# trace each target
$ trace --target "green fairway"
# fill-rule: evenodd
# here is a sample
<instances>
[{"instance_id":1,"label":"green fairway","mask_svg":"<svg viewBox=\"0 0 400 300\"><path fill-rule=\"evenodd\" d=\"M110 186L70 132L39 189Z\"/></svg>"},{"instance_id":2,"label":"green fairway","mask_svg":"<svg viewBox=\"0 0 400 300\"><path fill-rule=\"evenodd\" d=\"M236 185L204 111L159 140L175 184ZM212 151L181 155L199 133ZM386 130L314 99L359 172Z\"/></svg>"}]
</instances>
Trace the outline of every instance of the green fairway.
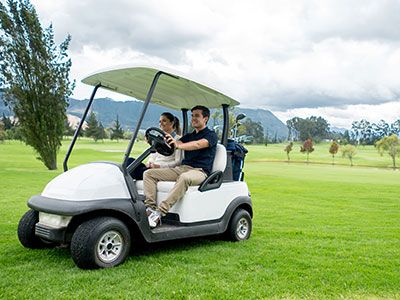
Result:
<instances>
[{"instance_id":1,"label":"green fairway","mask_svg":"<svg viewBox=\"0 0 400 300\"><path fill-rule=\"evenodd\" d=\"M376 148L372 146L358 146L356 154L353 159L353 164L356 166L378 167L391 168L392 166L392 161L389 155L386 152L382 157L378 152ZM329 151L330 143L325 142L314 145L314 152L309 154L309 163L316 163L342 165L349 166L350 162L348 158L343 158L340 150L335 156L334 161ZM262 145L250 146L254 153L253 159L261 161L287 161L286 151L284 151L286 144L271 144L267 146ZM306 162L306 155L300 152L301 143L295 143L293 149L290 153L291 162Z\"/></svg>"},{"instance_id":2,"label":"green fairway","mask_svg":"<svg viewBox=\"0 0 400 300\"><path fill-rule=\"evenodd\" d=\"M66 299L70 298L105 299L217 299L310 298L316 299L337 298L363 299L368 298L400 298L400 170L391 170L391 159L387 156L381 157L373 147L359 148L352 168L339 152L333 167L328 144L318 144L310 155L310 164L304 163L306 159L295 144L290 164L286 162L285 145L249 146L249 153L245 166L245 177L252 195L254 213L252 237L247 241L234 244L215 237L184 240L153 245L131 255L124 264L115 268L87 271L78 269L73 262L67 248L36 250L25 249L19 243L16 232L19 219L27 209L26 202L30 196L41 192L48 181L60 173L68 142L63 147L59 156L59 171L49 171L38 161L30 148L19 142L7 142L0 145L0 257L0 299ZM69 165L73 166L91 161L106 160L121 162L127 142L94 142L90 140L81 140L72 154ZM135 156L147 146L143 143L138 143Z\"/></svg>"}]
</instances>

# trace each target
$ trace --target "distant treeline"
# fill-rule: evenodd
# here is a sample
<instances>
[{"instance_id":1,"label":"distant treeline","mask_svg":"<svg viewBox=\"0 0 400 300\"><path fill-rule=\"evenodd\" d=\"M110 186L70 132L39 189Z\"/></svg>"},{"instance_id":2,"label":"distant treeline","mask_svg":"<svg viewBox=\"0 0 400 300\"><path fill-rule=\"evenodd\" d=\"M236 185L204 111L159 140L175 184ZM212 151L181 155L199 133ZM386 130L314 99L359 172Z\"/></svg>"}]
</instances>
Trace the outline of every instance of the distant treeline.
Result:
<instances>
[{"instance_id":1,"label":"distant treeline","mask_svg":"<svg viewBox=\"0 0 400 300\"><path fill-rule=\"evenodd\" d=\"M371 123L364 119L360 121L354 121L350 130L347 130L343 132L339 132L331 131L329 123L324 118L313 116L306 119L295 117L287 121L287 126L289 131L288 138L289 141L305 141L308 139L312 139L315 143L324 140L336 140L343 144L351 144L374 145L379 140L386 136L389 136L393 134L400 135L400 119L390 124L383 120L377 123Z\"/></svg>"}]
</instances>

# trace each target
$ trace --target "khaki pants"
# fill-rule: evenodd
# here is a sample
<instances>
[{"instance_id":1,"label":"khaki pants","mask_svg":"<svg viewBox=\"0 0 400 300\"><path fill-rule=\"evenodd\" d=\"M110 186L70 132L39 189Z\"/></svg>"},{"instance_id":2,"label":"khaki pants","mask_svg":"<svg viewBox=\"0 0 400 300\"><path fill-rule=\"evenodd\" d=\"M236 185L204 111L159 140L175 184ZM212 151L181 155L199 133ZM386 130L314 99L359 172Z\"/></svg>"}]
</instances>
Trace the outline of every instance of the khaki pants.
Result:
<instances>
[{"instance_id":1,"label":"khaki pants","mask_svg":"<svg viewBox=\"0 0 400 300\"><path fill-rule=\"evenodd\" d=\"M199 185L206 179L207 175L199 168L195 168L185 165L184 165L173 168L150 169L145 171L143 175L144 191L146 199L145 202L145 206L154 209L158 209L164 216L176 202L183 197L189 186ZM157 207L156 197L157 193L157 181L177 181L166 199Z\"/></svg>"}]
</instances>

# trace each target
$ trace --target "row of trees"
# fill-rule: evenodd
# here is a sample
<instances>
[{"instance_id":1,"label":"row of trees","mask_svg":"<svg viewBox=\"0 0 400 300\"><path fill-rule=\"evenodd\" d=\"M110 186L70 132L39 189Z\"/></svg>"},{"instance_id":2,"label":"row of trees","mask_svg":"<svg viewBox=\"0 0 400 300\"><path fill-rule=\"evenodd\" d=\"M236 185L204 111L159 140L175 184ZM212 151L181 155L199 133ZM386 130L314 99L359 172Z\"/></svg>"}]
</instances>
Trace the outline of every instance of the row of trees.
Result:
<instances>
[{"instance_id":1,"label":"row of trees","mask_svg":"<svg viewBox=\"0 0 400 300\"><path fill-rule=\"evenodd\" d=\"M396 168L396 157L400 157L400 139L396 134L392 134L392 135L384 137L376 142L375 146L382 157L385 152L390 156L392 160L392 164L394 169ZM353 166L353 158L356 154L357 150L355 146L350 144L343 145L339 145L336 141L330 143L329 152L332 157L332 164L334 164L335 157L339 150L342 152L342 157L347 157L350 161L350 165ZM313 143L312 139L308 138L304 142L300 147L300 152L307 154L307 164L309 161L309 154L314 151ZM286 153L288 161L290 161L290 153L293 149L293 142L290 142L285 148L284 150Z\"/></svg>"},{"instance_id":2,"label":"row of trees","mask_svg":"<svg viewBox=\"0 0 400 300\"><path fill-rule=\"evenodd\" d=\"M120 121L118 115L113 123L112 127L108 128L104 128L103 124L97 119L96 114L92 112L89 116L88 120L85 124L84 128L80 131L80 136L90 137L94 139L94 141L103 140L108 138L112 140L129 139L131 138L131 132L125 132L122 127ZM22 133L20 124L14 120L8 117L3 114L2 118L0 120L0 141L9 140L18 140L25 141L25 138ZM75 132L75 128L70 125L66 119L65 121L64 126L64 136L73 136Z\"/></svg>"},{"instance_id":3,"label":"row of trees","mask_svg":"<svg viewBox=\"0 0 400 300\"><path fill-rule=\"evenodd\" d=\"M382 139L384 137L389 136L393 134L400 135L400 119L390 124L383 120L382 120L377 123L371 123L364 119L362 120L353 122L352 125L351 131L346 134L346 138L353 144L369 145L374 145L377 141Z\"/></svg>"},{"instance_id":4,"label":"row of trees","mask_svg":"<svg viewBox=\"0 0 400 300\"><path fill-rule=\"evenodd\" d=\"M84 135L88 137L93 137L94 141L103 140L106 138L110 138L112 140L118 140L124 138L124 131L121 125L117 116L112 127L107 130L104 127L102 123L98 121L96 116L94 112L91 112L88 119L87 125L84 131Z\"/></svg>"},{"instance_id":5,"label":"row of trees","mask_svg":"<svg viewBox=\"0 0 400 300\"><path fill-rule=\"evenodd\" d=\"M286 122L288 129L288 141L305 141L308 139L312 139L316 142L326 139L330 140L335 139L341 144L349 144L374 145L379 140L386 136L389 136L393 134L400 135L400 119L390 124L383 120L382 120L377 123L372 123L364 119L359 121L355 121L352 123L351 130L348 130L343 133L330 131L330 125L324 118L313 116L303 119L304 118L294 117Z\"/></svg>"},{"instance_id":6,"label":"row of trees","mask_svg":"<svg viewBox=\"0 0 400 300\"><path fill-rule=\"evenodd\" d=\"M93 138L95 141L107 139L115 140L119 141L121 139L131 139L133 133L129 131L124 131L122 126L117 115L111 127L107 128L104 127L101 121L99 121L95 113L93 111L89 116L87 121L80 132L79 136L82 137L83 136ZM3 114L2 118L0 118L0 141L9 140L16 140L25 141L25 137L23 136L19 122L12 118ZM64 129L63 136L73 136L77 127L70 124L66 118L64 125ZM140 133L138 138L142 138L141 137Z\"/></svg>"},{"instance_id":7,"label":"row of trees","mask_svg":"<svg viewBox=\"0 0 400 300\"><path fill-rule=\"evenodd\" d=\"M357 148L352 145L346 145L341 147L342 155L344 157L345 157L349 158L351 166L353 166L353 164L352 160L354 156L356 153L356 149ZM309 154L311 153L315 150L313 144L312 139L306 139L306 141L300 147L300 151L301 153L305 153L307 156L307 164L309 161ZM338 143L334 140L329 147L329 152L332 156L332 164L334 164L334 160L336 155L338 152L340 147ZM286 153L288 161L290 161L290 153L293 149L293 142L290 142L285 148L284 150Z\"/></svg>"}]
</instances>

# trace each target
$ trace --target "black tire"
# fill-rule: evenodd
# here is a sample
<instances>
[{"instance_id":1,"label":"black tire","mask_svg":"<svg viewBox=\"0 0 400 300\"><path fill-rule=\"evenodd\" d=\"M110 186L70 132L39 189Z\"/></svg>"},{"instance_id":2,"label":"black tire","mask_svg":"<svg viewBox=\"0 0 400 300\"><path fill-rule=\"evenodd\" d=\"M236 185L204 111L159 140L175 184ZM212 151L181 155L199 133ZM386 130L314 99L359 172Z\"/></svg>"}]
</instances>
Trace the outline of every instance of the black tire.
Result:
<instances>
[{"instance_id":1,"label":"black tire","mask_svg":"<svg viewBox=\"0 0 400 300\"><path fill-rule=\"evenodd\" d=\"M35 235L35 226L39 221L39 212L31 209L25 213L20 220L18 226L18 236L19 240L23 246L29 248L34 249L38 249L47 247L51 244L45 242L40 238Z\"/></svg>"},{"instance_id":2,"label":"black tire","mask_svg":"<svg viewBox=\"0 0 400 300\"><path fill-rule=\"evenodd\" d=\"M71 242L71 255L76 265L80 268L84 269L107 268L116 266L124 262L129 253L131 242L130 232L123 222L113 217L99 217L83 223L77 228L73 235Z\"/></svg>"},{"instance_id":3,"label":"black tire","mask_svg":"<svg viewBox=\"0 0 400 300\"><path fill-rule=\"evenodd\" d=\"M237 209L232 216L227 229L226 233L227 238L232 241L239 241L248 239L250 237L252 229L252 220L250 215L249 212L243 209Z\"/></svg>"}]
</instances>

